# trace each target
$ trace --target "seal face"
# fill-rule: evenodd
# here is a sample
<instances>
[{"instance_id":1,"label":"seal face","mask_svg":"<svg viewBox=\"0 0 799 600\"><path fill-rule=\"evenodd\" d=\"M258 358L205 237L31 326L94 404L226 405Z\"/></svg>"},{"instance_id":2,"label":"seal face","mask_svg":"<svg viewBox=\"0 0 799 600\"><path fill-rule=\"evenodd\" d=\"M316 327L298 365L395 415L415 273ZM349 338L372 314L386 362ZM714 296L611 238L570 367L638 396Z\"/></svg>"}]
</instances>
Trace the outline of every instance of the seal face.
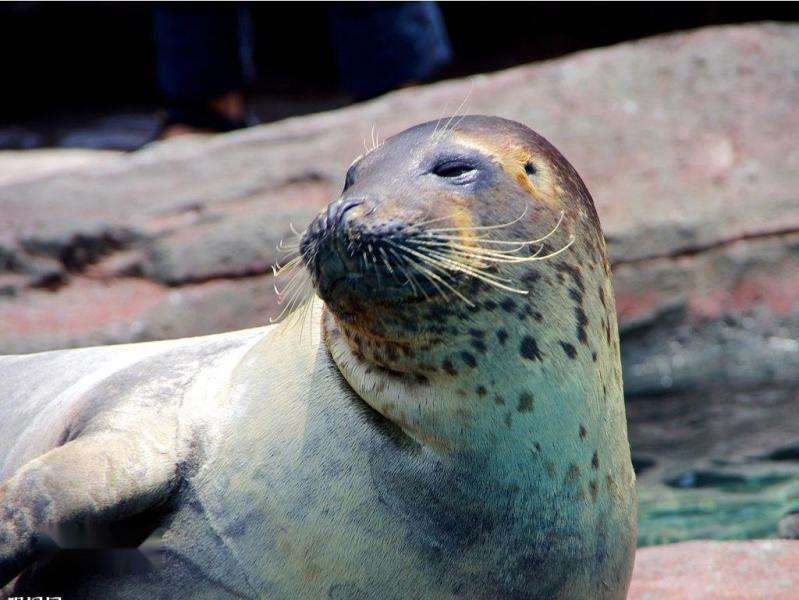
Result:
<instances>
[{"instance_id":1,"label":"seal face","mask_svg":"<svg viewBox=\"0 0 799 600\"><path fill-rule=\"evenodd\" d=\"M274 328L195 339L0 359L0 404L13 429L25 430L29 423L7 407L25 406L53 417L35 426L41 435L14 442L0 462L0 546L0 586L23 572L13 590L39 593L53 570L28 568L42 545L42 532L78 522L116 522L149 512L164 527L161 568L142 574L83 574L66 588L75 597L167 597L178 586L192 597L349 598L496 598L623 599L626 595L635 548L634 482L626 430L614 300L604 242L591 197L576 172L550 144L523 125L494 117L470 116L420 125L395 136L352 164L342 193L304 232L298 250L324 306L313 315L310 336L292 319Z\"/></svg>"}]
</instances>

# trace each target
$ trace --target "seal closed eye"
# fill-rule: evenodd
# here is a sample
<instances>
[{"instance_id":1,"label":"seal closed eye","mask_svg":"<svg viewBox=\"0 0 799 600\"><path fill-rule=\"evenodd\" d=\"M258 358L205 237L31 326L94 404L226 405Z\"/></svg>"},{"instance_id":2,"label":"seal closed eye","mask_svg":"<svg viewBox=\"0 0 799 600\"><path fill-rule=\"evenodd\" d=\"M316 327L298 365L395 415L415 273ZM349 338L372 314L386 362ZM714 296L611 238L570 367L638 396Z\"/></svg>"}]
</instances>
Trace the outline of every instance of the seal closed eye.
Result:
<instances>
[{"instance_id":1,"label":"seal closed eye","mask_svg":"<svg viewBox=\"0 0 799 600\"><path fill-rule=\"evenodd\" d=\"M6 448L0 499L0 583L21 575L8 589L16 593L40 593L48 579L47 567L34 562L44 533L77 521L107 522L158 509L164 512L160 567L146 573L84 574L64 589L81 598L167 597L177 586L190 597L347 598L496 598L623 599L627 592L635 548L634 482L626 431L616 317L605 245L592 199L577 173L551 144L523 125L495 117L468 116L419 125L390 138L350 166L342 193L303 231L291 267L306 270L316 296L308 320L289 318L275 327L196 339L0 358L0 408L36 403L37 413L50 413L48 424ZM12 408L7 426L18 432L29 426L27 413ZM57 375L52 382L18 376L43 370Z\"/></svg>"}]
</instances>

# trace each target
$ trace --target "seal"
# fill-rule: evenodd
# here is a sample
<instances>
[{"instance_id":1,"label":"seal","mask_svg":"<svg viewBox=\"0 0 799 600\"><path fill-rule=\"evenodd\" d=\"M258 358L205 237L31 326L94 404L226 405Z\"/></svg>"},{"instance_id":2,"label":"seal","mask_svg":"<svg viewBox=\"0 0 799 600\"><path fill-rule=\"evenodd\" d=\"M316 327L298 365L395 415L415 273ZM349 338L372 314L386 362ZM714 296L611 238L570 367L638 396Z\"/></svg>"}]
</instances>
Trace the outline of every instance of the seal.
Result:
<instances>
[{"instance_id":1,"label":"seal","mask_svg":"<svg viewBox=\"0 0 799 600\"><path fill-rule=\"evenodd\" d=\"M10 592L89 598L168 597L175 593L198 598L510 598L625 599L635 552L634 480L627 437L614 300L604 241L592 200L578 174L551 144L523 125L495 117L467 116L407 129L357 159L348 171L343 192L303 231L291 266L308 275L315 291L308 320L289 318L277 326L191 339L0 358L0 413L9 435L0 444L0 578ZM149 554L132 550L147 537Z\"/></svg>"}]
</instances>

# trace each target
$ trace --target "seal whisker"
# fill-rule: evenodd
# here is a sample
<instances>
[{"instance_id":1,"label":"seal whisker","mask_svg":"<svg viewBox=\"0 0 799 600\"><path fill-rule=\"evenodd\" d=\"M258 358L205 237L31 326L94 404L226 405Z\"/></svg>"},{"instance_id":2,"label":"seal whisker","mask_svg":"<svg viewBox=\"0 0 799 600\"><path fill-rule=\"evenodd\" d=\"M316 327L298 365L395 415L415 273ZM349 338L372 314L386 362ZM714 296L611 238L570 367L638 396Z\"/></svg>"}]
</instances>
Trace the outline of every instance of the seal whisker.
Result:
<instances>
[{"instance_id":1,"label":"seal whisker","mask_svg":"<svg viewBox=\"0 0 799 600\"><path fill-rule=\"evenodd\" d=\"M438 286L437 282L443 285L457 297L473 307L473 302L467 298L441 277L415 261L410 264L422 273L439 292L442 296L446 297L446 293ZM439 269L443 273L448 276L452 275L446 268L430 262L431 267ZM406 251L411 250L403 245L401 249Z\"/></svg>"},{"instance_id":2,"label":"seal whisker","mask_svg":"<svg viewBox=\"0 0 799 600\"><path fill-rule=\"evenodd\" d=\"M528 245L519 243L516 248L509 249L495 248L487 248L477 245L472 245L449 241L450 238L429 237L429 238L413 239L416 244L438 249L442 250L453 249L464 251L471 251L488 256L492 256L510 258L520 258L516 253L528 248ZM469 238L463 238L465 242Z\"/></svg>"},{"instance_id":3,"label":"seal whisker","mask_svg":"<svg viewBox=\"0 0 799 600\"><path fill-rule=\"evenodd\" d=\"M469 241L478 240L483 243L502 245L516 245L514 244L530 245L540 243L545 241L553 235L558 230L562 223L565 216L565 211L561 211L559 220L551 231L539 238L531 240L522 240L518 241L508 240L495 240L484 237L475 238L467 236L438 235L434 236L437 239L442 239L458 241ZM434 233L440 231L444 229L428 229L425 233ZM500 227L503 227L515 223L511 222ZM471 228L463 228L463 230L468 230Z\"/></svg>"},{"instance_id":4,"label":"seal whisker","mask_svg":"<svg viewBox=\"0 0 799 600\"><path fill-rule=\"evenodd\" d=\"M300 311L301 315L300 334L300 342L302 338L305 327L305 324L308 323L309 334L309 343L313 343L313 337L312 333L313 329L313 324L311 320L313 313L313 307L315 302L316 296L315 294L311 293L308 298L304 300L304 304Z\"/></svg>"},{"instance_id":5,"label":"seal whisker","mask_svg":"<svg viewBox=\"0 0 799 600\"><path fill-rule=\"evenodd\" d=\"M298 254L297 256L291 258L285 263L281 264L279 260L272 266L273 273L276 277L281 276L290 272L302 261L302 256Z\"/></svg>"},{"instance_id":6,"label":"seal whisker","mask_svg":"<svg viewBox=\"0 0 799 600\"><path fill-rule=\"evenodd\" d=\"M494 287L507 291L523 295L528 295L528 291L512 287L501 282L491 278L480 271L462 263L450 259L446 262L448 270L452 271L461 272L484 282ZM436 264L431 258L426 256L421 259L430 264Z\"/></svg>"},{"instance_id":7,"label":"seal whisker","mask_svg":"<svg viewBox=\"0 0 799 600\"><path fill-rule=\"evenodd\" d=\"M451 130L450 125L454 119L460 115L462 110L467 103L474 89L474 81L473 78L470 82L470 87L464 98L454 113L450 117L440 132L437 132L437 138L441 138L446 132ZM464 113L452 128L453 129L460 123L465 113ZM436 139L436 135L434 131L433 139Z\"/></svg>"},{"instance_id":8,"label":"seal whisker","mask_svg":"<svg viewBox=\"0 0 799 600\"><path fill-rule=\"evenodd\" d=\"M276 293L280 296L285 295L288 291L296 286L296 280L301 279L304 271L304 268L297 269L301 262L296 262L285 275L289 277L285 286L281 291L278 287L277 279L285 274L280 271L276 271L274 266L273 269L273 276L274 280L273 285Z\"/></svg>"},{"instance_id":9,"label":"seal whisker","mask_svg":"<svg viewBox=\"0 0 799 600\"><path fill-rule=\"evenodd\" d=\"M429 298L421 285L416 280L412 273L398 264L398 267L406 277L407 281L410 285L413 292L418 295L420 292L428 301ZM410 262L405 255L400 255L393 249L389 249L389 252L397 258L401 262L406 264L411 267L413 267L415 263Z\"/></svg>"},{"instance_id":10,"label":"seal whisker","mask_svg":"<svg viewBox=\"0 0 799 600\"><path fill-rule=\"evenodd\" d=\"M437 244L430 247L445 250L451 250L453 254L466 258L474 258L495 263L506 263L511 264L529 262L540 260L546 257L539 256L543 249L541 245L532 255L526 256L519 256L509 253L519 251L526 246L513 251L508 251L508 253L491 251L490 249L479 248L457 244L451 244L445 245ZM422 241L417 243L424 244Z\"/></svg>"},{"instance_id":11,"label":"seal whisker","mask_svg":"<svg viewBox=\"0 0 799 600\"><path fill-rule=\"evenodd\" d=\"M298 271L292 274L285 286L281 287L278 283L277 277L273 276L273 288L278 298L278 303L282 303L286 296L288 294L296 288L297 282L302 279L302 271Z\"/></svg>"},{"instance_id":12,"label":"seal whisker","mask_svg":"<svg viewBox=\"0 0 799 600\"><path fill-rule=\"evenodd\" d=\"M288 315L294 314L297 307L308 298L309 292L313 291L313 287L308 276L300 279L298 284L293 291L286 304L280 312L277 317L270 317L268 322L273 323L281 321ZM306 273L304 269L301 273ZM283 303L280 299L278 303Z\"/></svg>"},{"instance_id":13,"label":"seal whisker","mask_svg":"<svg viewBox=\"0 0 799 600\"><path fill-rule=\"evenodd\" d=\"M367 245L369 255L372 259L372 269L375 275L377 280L378 288L383 288L382 279L380 274L380 270L378 269L377 262L373 247L371 243Z\"/></svg>"},{"instance_id":14,"label":"seal whisker","mask_svg":"<svg viewBox=\"0 0 799 600\"><path fill-rule=\"evenodd\" d=\"M436 122L431 135L431 140L435 140L439 125L448 111L448 106L449 104L447 100L444 105L444 107L439 117Z\"/></svg>"},{"instance_id":15,"label":"seal whisker","mask_svg":"<svg viewBox=\"0 0 799 600\"><path fill-rule=\"evenodd\" d=\"M454 212L447 215L427 220L414 223L407 227L407 229L415 230L426 226L432 223L452 218L455 214Z\"/></svg>"},{"instance_id":16,"label":"seal whisker","mask_svg":"<svg viewBox=\"0 0 799 600\"><path fill-rule=\"evenodd\" d=\"M436 281L440 282L443 285L458 298L470 306L475 304L467 298L442 278L420 264L416 264L415 268L422 272L425 276L438 291L442 296L447 297L446 293L437 285ZM447 270L441 269L445 272Z\"/></svg>"},{"instance_id":17,"label":"seal whisker","mask_svg":"<svg viewBox=\"0 0 799 600\"><path fill-rule=\"evenodd\" d=\"M442 266L448 270L461 272L481 280L495 287L508 291L524 295L528 294L528 290L523 290L505 285L512 281L502 278L496 278L486 273L478 267L465 264L453 259L446 255L430 251L429 254L424 254L407 247L402 247L408 252L428 263Z\"/></svg>"},{"instance_id":18,"label":"seal whisker","mask_svg":"<svg viewBox=\"0 0 799 600\"><path fill-rule=\"evenodd\" d=\"M469 264L461 262L452 257L452 253L443 253L431 250L428 250L428 257L439 259L444 264L450 264L472 270L476 273L499 282L510 283L511 280L499 277L495 277L484 270L483 265ZM478 256L478 262L487 262L482 259Z\"/></svg>"},{"instance_id":19,"label":"seal whisker","mask_svg":"<svg viewBox=\"0 0 799 600\"><path fill-rule=\"evenodd\" d=\"M381 255L382 261L387 268L389 272L397 283L401 284L396 274L396 273L391 265L385 250L382 246L378 248Z\"/></svg>"},{"instance_id":20,"label":"seal whisker","mask_svg":"<svg viewBox=\"0 0 799 600\"><path fill-rule=\"evenodd\" d=\"M478 231L493 230L507 227L515 224L521 221L526 215L528 208L526 204L521 215L510 221L505 223L492 225L471 226L463 227L435 228L426 230L432 233L446 232L451 231Z\"/></svg>"},{"instance_id":21,"label":"seal whisker","mask_svg":"<svg viewBox=\"0 0 799 600\"><path fill-rule=\"evenodd\" d=\"M288 302L285 303L286 305L280 313L279 317L283 316L284 310L286 314L287 313L291 312L296 305L296 300L302 295L302 291L304 287L308 280L303 279L292 291L290 296L288 298ZM278 300L278 304L283 304L283 300Z\"/></svg>"}]
</instances>

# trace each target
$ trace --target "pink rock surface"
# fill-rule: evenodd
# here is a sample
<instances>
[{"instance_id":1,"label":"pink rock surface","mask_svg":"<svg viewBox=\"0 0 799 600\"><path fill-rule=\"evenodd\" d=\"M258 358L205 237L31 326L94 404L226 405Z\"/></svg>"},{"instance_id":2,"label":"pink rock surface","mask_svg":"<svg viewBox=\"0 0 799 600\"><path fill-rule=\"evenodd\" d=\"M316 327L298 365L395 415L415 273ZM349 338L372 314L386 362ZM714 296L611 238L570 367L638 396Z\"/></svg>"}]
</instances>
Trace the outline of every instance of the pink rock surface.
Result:
<instances>
[{"instance_id":1,"label":"pink rock surface","mask_svg":"<svg viewBox=\"0 0 799 600\"><path fill-rule=\"evenodd\" d=\"M628 600L797 600L799 596L799 541L758 540L743 542L698 541L642 548L637 552L633 578Z\"/></svg>"}]
</instances>

